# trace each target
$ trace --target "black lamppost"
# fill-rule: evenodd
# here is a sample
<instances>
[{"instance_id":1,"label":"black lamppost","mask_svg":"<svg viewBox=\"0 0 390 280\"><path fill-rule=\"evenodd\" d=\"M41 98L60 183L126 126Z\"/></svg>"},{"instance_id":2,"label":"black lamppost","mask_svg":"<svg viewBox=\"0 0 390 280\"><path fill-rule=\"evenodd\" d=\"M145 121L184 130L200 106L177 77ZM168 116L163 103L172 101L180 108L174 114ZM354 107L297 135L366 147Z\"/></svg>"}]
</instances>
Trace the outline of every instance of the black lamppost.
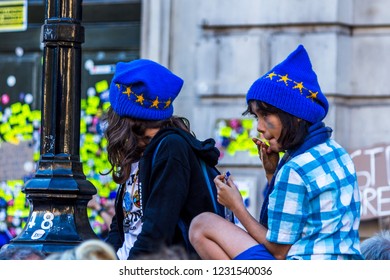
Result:
<instances>
[{"instance_id":1,"label":"black lamppost","mask_svg":"<svg viewBox=\"0 0 390 280\"><path fill-rule=\"evenodd\" d=\"M25 184L23 191L30 203L30 214L26 225L21 233L10 242L9 246L34 246L46 253L62 251L73 247L86 239L97 238L90 225L87 214L87 203L96 192L96 188L85 177L79 155L80 141L81 63L81 45L84 41L84 29L81 25L82 11L81 0L46 0L45 22L42 28L42 39L44 47L42 101L41 154L35 176Z\"/></svg>"}]
</instances>

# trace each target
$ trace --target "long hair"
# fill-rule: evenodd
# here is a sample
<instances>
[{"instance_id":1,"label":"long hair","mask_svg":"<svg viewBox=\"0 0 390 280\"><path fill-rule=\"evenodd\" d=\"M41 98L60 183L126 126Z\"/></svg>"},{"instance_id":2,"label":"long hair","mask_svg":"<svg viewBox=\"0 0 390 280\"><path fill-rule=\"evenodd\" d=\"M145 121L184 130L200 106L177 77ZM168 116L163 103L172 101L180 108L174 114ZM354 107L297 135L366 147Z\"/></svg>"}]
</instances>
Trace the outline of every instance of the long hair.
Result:
<instances>
[{"instance_id":1,"label":"long hair","mask_svg":"<svg viewBox=\"0 0 390 280\"><path fill-rule=\"evenodd\" d=\"M311 125L311 123L304 120L296 117L273 106L261 101L255 100L251 100L248 104L247 110L243 112L243 115L252 115L256 118L256 113L252 110L252 106L254 103L255 111L262 115L274 114L278 116L282 124L282 129L280 137L276 140L281 146L283 150L287 150L296 148L300 146L303 142L308 133L308 129Z\"/></svg>"},{"instance_id":2,"label":"long hair","mask_svg":"<svg viewBox=\"0 0 390 280\"><path fill-rule=\"evenodd\" d=\"M191 133L189 121L183 117L173 116L168 119L156 121L148 120L144 120L128 117L121 117L115 113L116 112L110 106L106 113L103 117L103 121L106 121L107 125L104 133L108 143L107 149L108 159L111 165L111 169L105 174L109 174L112 170L112 176L114 181L119 184L124 184L129 177L131 172L131 164L139 161L147 145L152 140L145 136L145 131L148 129L153 129L157 128L161 129L170 127L179 128ZM140 144L142 143L146 143L146 145Z\"/></svg>"}]
</instances>

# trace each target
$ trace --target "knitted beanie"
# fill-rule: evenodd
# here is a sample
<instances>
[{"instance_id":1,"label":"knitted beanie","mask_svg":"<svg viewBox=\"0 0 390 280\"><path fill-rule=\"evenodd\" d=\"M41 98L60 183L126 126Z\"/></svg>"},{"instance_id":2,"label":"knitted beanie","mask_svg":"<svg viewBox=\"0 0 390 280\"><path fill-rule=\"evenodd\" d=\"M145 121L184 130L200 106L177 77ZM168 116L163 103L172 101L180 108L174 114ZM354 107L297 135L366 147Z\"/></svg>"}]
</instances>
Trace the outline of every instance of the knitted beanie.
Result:
<instances>
[{"instance_id":1,"label":"knitted beanie","mask_svg":"<svg viewBox=\"0 0 390 280\"><path fill-rule=\"evenodd\" d=\"M320 87L317 80L317 76L313 69L307 52L303 46L299 45L297 49L290 54L287 58L253 83L246 96L247 102L251 100L259 100L278 108L292 115L305 120L311 123L315 123L321 121L326 115L328 111L328 102L325 96L321 91Z\"/></svg>"},{"instance_id":2,"label":"knitted beanie","mask_svg":"<svg viewBox=\"0 0 390 280\"><path fill-rule=\"evenodd\" d=\"M183 80L179 77L173 74L170 70L155 62L145 59L138 59L127 63L121 62L117 63L115 72L110 87L109 100L114 111L120 116L125 116L139 119L152 120L161 120L170 118L173 114L173 107L172 103L179 93L183 84Z\"/></svg>"}]
</instances>

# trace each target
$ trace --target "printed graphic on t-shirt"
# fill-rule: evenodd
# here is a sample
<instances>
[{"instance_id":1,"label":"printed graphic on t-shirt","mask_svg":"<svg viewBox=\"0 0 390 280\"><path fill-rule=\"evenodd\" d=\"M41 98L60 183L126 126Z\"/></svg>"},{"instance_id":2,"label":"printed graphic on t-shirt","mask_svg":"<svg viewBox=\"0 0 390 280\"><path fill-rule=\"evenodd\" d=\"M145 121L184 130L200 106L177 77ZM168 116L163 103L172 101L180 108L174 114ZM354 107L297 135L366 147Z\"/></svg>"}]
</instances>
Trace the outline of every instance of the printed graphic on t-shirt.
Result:
<instances>
[{"instance_id":1,"label":"printed graphic on t-shirt","mask_svg":"<svg viewBox=\"0 0 390 280\"><path fill-rule=\"evenodd\" d=\"M126 191L124 195L123 203L124 219L123 225L124 233L134 232L139 228L142 216L141 203L140 191L139 186L137 172L134 172L130 177L126 185Z\"/></svg>"}]
</instances>

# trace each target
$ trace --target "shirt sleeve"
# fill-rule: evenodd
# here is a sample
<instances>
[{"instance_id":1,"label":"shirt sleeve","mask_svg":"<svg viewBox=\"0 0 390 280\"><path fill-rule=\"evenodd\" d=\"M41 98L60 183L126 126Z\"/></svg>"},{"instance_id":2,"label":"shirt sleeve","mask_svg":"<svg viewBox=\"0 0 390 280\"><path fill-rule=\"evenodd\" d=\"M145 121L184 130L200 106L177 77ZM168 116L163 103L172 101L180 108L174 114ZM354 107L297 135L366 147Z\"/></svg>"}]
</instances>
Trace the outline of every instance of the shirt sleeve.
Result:
<instances>
[{"instance_id":1,"label":"shirt sleeve","mask_svg":"<svg viewBox=\"0 0 390 280\"><path fill-rule=\"evenodd\" d=\"M283 244L294 244L300 237L307 219L309 203L307 200L307 191L305 184L301 175L287 164L281 168L276 177L274 189L269 198L268 213L268 230L266 238L271 242Z\"/></svg>"}]
</instances>

